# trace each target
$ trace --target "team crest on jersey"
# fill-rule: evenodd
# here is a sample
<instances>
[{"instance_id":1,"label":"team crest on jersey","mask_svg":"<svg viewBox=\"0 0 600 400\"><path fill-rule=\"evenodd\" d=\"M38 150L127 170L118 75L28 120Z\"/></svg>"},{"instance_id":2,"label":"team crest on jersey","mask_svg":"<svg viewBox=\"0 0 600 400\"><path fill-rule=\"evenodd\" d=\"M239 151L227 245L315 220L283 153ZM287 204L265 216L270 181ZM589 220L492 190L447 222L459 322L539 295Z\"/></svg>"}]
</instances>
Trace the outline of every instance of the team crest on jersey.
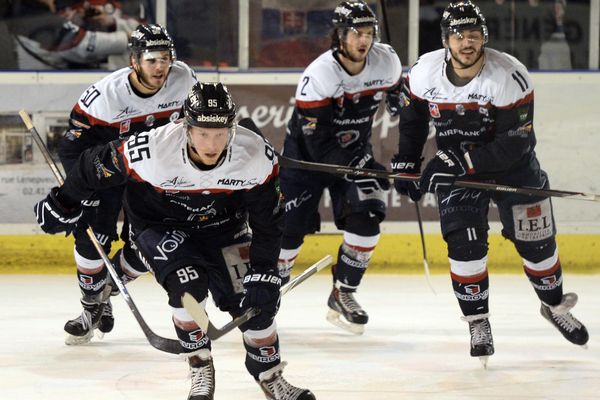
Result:
<instances>
[{"instance_id":1,"label":"team crest on jersey","mask_svg":"<svg viewBox=\"0 0 600 400\"><path fill-rule=\"evenodd\" d=\"M434 103L429 103L429 110L431 117L435 118L439 118L441 117L438 105Z\"/></svg>"},{"instance_id":2,"label":"team crest on jersey","mask_svg":"<svg viewBox=\"0 0 600 400\"><path fill-rule=\"evenodd\" d=\"M349 130L345 131L341 131L336 133L336 135L338 142L342 148L348 147L348 146L357 141L360 135L360 132L356 130Z\"/></svg>"},{"instance_id":3,"label":"team crest on jersey","mask_svg":"<svg viewBox=\"0 0 600 400\"><path fill-rule=\"evenodd\" d=\"M130 128L131 121L132 120L128 119L120 122L119 134L122 135L128 132L129 132Z\"/></svg>"},{"instance_id":4,"label":"team crest on jersey","mask_svg":"<svg viewBox=\"0 0 600 400\"><path fill-rule=\"evenodd\" d=\"M464 116L465 114L465 108L463 104L456 104L455 110L458 115ZM438 118L439 116L439 111L438 113Z\"/></svg>"},{"instance_id":5,"label":"team crest on jersey","mask_svg":"<svg viewBox=\"0 0 600 400\"><path fill-rule=\"evenodd\" d=\"M154 125L156 119L154 115L151 114L146 117L145 124L146 126L151 127Z\"/></svg>"},{"instance_id":6,"label":"team crest on jersey","mask_svg":"<svg viewBox=\"0 0 600 400\"><path fill-rule=\"evenodd\" d=\"M178 111L176 111L172 113L169 118L170 122L172 122L176 121L179 117L179 115L180 115Z\"/></svg>"},{"instance_id":7,"label":"team crest on jersey","mask_svg":"<svg viewBox=\"0 0 600 400\"><path fill-rule=\"evenodd\" d=\"M356 104L360 101L361 94L360 93L356 93L352 95L352 101L355 105Z\"/></svg>"},{"instance_id":8,"label":"team crest on jersey","mask_svg":"<svg viewBox=\"0 0 600 400\"><path fill-rule=\"evenodd\" d=\"M373 100L378 101L380 101L383 97L383 92L381 91L378 92L373 95Z\"/></svg>"}]
</instances>

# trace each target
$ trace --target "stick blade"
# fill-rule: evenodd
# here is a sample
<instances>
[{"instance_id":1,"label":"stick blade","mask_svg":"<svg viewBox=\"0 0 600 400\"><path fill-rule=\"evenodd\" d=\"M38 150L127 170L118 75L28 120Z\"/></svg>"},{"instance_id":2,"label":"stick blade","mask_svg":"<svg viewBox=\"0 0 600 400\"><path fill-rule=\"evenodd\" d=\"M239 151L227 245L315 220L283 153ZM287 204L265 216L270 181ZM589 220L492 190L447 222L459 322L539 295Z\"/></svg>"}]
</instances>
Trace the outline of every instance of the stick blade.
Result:
<instances>
[{"instance_id":1,"label":"stick blade","mask_svg":"<svg viewBox=\"0 0 600 400\"><path fill-rule=\"evenodd\" d=\"M208 332L209 322L209 318L205 310L191 294L185 292L181 298L183 306L202 330L204 332Z\"/></svg>"}]
</instances>

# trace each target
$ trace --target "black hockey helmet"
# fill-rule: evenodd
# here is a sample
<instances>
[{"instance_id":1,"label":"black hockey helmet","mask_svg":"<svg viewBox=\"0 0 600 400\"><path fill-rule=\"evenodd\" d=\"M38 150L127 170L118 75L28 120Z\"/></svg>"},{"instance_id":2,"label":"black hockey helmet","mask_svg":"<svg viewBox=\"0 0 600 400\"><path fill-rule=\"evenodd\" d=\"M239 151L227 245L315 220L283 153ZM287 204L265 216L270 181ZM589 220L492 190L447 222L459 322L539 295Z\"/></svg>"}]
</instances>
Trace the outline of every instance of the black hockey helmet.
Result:
<instances>
[{"instance_id":1,"label":"black hockey helmet","mask_svg":"<svg viewBox=\"0 0 600 400\"><path fill-rule=\"evenodd\" d=\"M367 4L361 0L356 1L344 1L335 8L332 23L335 28L345 28L367 26L378 26L378 21L375 14Z\"/></svg>"},{"instance_id":2,"label":"black hockey helmet","mask_svg":"<svg viewBox=\"0 0 600 400\"><path fill-rule=\"evenodd\" d=\"M484 40L484 44L488 42L488 31L485 18L478 6L477 6L469 0L461 0L450 4L449 4L443 12L440 24L443 44L447 47L447 41L450 33L458 33L465 29L480 29L483 35Z\"/></svg>"},{"instance_id":3,"label":"black hockey helmet","mask_svg":"<svg viewBox=\"0 0 600 400\"><path fill-rule=\"evenodd\" d=\"M375 14L365 1L359 0L357 1L343 1L335 8L332 23L334 28L334 32L332 36L332 49L340 49L340 43L344 41L348 30L368 26L374 27L374 42L380 40L378 19Z\"/></svg>"},{"instance_id":4,"label":"black hockey helmet","mask_svg":"<svg viewBox=\"0 0 600 400\"><path fill-rule=\"evenodd\" d=\"M158 51L168 51L172 62L176 59L175 48L173 40L165 28L158 24L145 24L143 25L139 25L132 33L128 42L128 46L132 54L139 60L139 57L143 54Z\"/></svg>"},{"instance_id":5,"label":"black hockey helmet","mask_svg":"<svg viewBox=\"0 0 600 400\"><path fill-rule=\"evenodd\" d=\"M183 110L186 123L192 126L211 128L232 128L236 115L236 108L231 96L226 87L221 83L204 83L198 82L192 88L184 102Z\"/></svg>"}]
</instances>

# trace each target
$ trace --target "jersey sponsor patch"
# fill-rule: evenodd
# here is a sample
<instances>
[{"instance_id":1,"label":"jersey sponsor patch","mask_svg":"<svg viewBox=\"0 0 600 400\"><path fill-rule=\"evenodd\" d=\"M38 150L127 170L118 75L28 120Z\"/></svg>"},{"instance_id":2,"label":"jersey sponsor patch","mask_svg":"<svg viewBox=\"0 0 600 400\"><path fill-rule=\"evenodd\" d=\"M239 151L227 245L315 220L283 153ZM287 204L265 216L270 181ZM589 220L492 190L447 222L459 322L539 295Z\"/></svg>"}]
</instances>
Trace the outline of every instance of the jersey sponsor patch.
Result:
<instances>
[{"instance_id":1,"label":"jersey sponsor patch","mask_svg":"<svg viewBox=\"0 0 600 400\"><path fill-rule=\"evenodd\" d=\"M432 118L439 118L441 117L438 105L434 103L429 103L429 111Z\"/></svg>"},{"instance_id":2,"label":"jersey sponsor patch","mask_svg":"<svg viewBox=\"0 0 600 400\"><path fill-rule=\"evenodd\" d=\"M515 239L523 241L537 241L549 238L553 235L554 230L552 217L550 199L545 199L537 203L521 205L516 205L512 207L515 233Z\"/></svg>"},{"instance_id":3,"label":"jersey sponsor patch","mask_svg":"<svg viewBox=\"0 0 600 400\"><path fill-rule=\"evenodd\" d=\"M119 130L119 134L122 135L130 131L131 120L130 119L126 119L128 120L121 121Z\"/></svg>"}]
</instances>

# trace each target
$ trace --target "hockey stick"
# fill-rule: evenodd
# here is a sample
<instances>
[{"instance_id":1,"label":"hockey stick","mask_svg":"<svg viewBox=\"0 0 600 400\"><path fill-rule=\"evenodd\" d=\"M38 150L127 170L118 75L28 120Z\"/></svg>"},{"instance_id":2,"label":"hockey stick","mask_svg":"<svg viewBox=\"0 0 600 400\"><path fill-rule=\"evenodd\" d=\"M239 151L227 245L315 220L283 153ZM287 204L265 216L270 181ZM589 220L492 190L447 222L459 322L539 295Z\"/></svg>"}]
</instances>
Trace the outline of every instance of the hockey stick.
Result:
<instances>
[{"instance_id":1,"label":"hockey stick","mask_svg":"<svg viewBox=\"0 0 600 400\"><path fill-rule=\"evenodd\" d=\"M125 286L120 279L112 263L96 237L91 227L87 227L86 232L108 270L112 278L141 328L150 344L157 349L168 353L179 354L182 349L179 341L162 337L153 332L144 320ZM51 156L46 146L37 130L34 126L29 116L25 110L20 110L19 114L23 122L26 126L47 162L60 186L64 184L64 178L61 172Z\"/></svg>"},{"instance_id":2,"label":"hockey stick","mask_svg":"<svg viewBox=\"0 0 600 400\"><path fill-rule=\"evenodd\" d=\"M335 174L351 174L360 176L389 179L394 179L415 182L419 181L419 176L396 173L381 170L365 169L345 166L304 161L292 159L282 155L278 155L279 162L284 167L317 171ZM467 188L500 192L514 193L532 196L547 197L557 197L581 200L600 202L600 195L591 193L546 189L542 189L524 186L520 187L473 181L468 181L456 180L453 185L456 187Z\"/></svg>"},{"instance_id":3,"label":"hockey stick","mask_svg":"<svg viewBox=\"0 0 600 400\"><path fill-rule=\"evenodd\" d=\"M243 314L232 320L221 328L216 328L211 322L205 310L190 293L184 293L182 297L182 302L184 307L198 325L206 334L212 340L216 340L249 320L261 311L253 307ZM308 268L299 275L280 288L280 296L285 294L331 263L332 259L331 255L327 255Z\"/></svg>"},{"instance_id":4,"label":"hockey stick","mask_svg":"<svg viewBox=\"0 0 600 400\"><path fill-rule=\"evenodd\" d=\"M430 271L427 256L425 240L423 226L422 219L418 202L414 202L415 208L422 246L424 270L427 283L433 293L437 296L437 293L433 287L430 278Z\"/></svg>"}]
</instances>

